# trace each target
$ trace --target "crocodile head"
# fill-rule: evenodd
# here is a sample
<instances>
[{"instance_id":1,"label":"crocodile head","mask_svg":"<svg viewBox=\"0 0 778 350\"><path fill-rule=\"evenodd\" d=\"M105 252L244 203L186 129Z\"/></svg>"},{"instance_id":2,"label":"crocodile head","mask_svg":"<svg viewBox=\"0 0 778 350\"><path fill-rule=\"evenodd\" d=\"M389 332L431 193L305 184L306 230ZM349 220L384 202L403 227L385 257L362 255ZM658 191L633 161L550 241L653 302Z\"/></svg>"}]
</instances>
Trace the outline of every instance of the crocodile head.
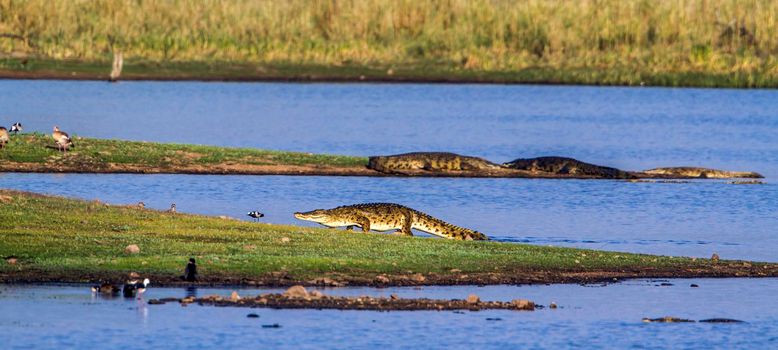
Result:
<instances>
[{"instance_id":1,"label":"crocodile head","mask_svg":"<svg viewBox=\"0 0 778 350\"><path fill-rule=\"evenodd\" d=\"M322 224L326 224L332 221L334 221L332 217L328 212L328 210L322 209L316 209L316 210L305 212L298 212L294 213L295 218L302 220L315 222Z\"/></svg>"}]
</instances>

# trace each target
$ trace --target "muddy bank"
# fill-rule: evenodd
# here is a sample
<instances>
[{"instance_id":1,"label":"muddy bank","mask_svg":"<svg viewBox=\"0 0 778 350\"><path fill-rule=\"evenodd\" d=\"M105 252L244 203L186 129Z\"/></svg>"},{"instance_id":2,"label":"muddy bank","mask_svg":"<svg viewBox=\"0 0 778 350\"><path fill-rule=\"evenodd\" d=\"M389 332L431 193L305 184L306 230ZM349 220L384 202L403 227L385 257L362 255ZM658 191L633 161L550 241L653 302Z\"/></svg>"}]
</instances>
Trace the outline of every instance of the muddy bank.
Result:
<instances>
[{"instance_id":1,"label":"muddy bank","mask_svg":"<svg viewBox=\"0 0 778 350\"><path fill-rule=\"evenodd\" d=\"M293 286L284 293L271 293L263 294L253 297L242 297L235 292L229 297L214 295L198 298L193 297L153 299L147 303L154 305L176 302L184 306L193 303L212 306L287 309L327 309L350 310L395 311L414 311L429 310L433 311L456 310L467 310L474 311L494 309L533 311L536 307L534 302L523 299L516 299L510 302L494 301L482 301L475 295L470 295L464 300L456 299L444 300L438 299L416 298L409 299L400 298L395 295L388 297L372 297L368 296L350 297L328 296L318 291L308 292L303 286Z\"/></svg>"},{"instance_id":2,"label":"muddy bank","mask_svg":"<svg viewBox=\"0 0 778 350\"><path fill-rule=\"evenodd\" d=\"M722 260L717 261L705 260L693 268L672 269L649 268L625 270L571 271L528 270L482 273L472 273L462 272L455 269L445 273L384 274L364 273L326 273L314 278L305 278L281 271L255 276L244 276L225 273L201 275L197 282L185 282L178 276L155 273L144 273L143 277L149 277L156 286L244 286L287 287L297 285L327 287L354 286L383 287L406 286L461 285L492 285L507 284L511 285L532 284L582 284L612 282L628 279L649 278L727 278L740 277L745 278L778 277L778 263L758 263ZM44 271L20 268L15 271L0 271L0 283L82 283L119 282L126 280L127 272Z\"/></svg>"}]
</instances>

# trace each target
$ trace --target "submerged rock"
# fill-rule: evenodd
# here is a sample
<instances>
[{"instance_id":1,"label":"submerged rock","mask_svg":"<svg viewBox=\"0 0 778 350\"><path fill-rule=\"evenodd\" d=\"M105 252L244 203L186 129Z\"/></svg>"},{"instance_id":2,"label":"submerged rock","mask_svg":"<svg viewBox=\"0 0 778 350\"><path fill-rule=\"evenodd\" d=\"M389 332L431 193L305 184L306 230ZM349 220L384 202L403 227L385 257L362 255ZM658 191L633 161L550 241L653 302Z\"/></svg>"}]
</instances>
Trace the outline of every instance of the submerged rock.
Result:
<instances>
[{"instance_id":1,"label":"submerged rock","mask_svg":"<svg viewBox=\"0 0 778 350\"><path fill-rule=\"evenodd\" d=\"M667 317L657 318L643 318L642 321L648 323L682 323L695 322L694 320L678 318L677 317L665 316Z\"/></svg>"},{"instance_id":2,"label":"submerged rock","mask_svg":"<svg viewBox=\"0 0 778 350\"><path fill-rule=\"evenodd\" d=\"M712 319L707 319L701 320L698 322L707 323L745 323L745 321L735 319L721 318L710 318Z\"/></svg>"},{"instance_id":3,"label":"submerged rock","mask_svg":"<svg viewBox=\"0 0 778 350\"><path fill-rule=\"evenodd\" d=\"M246 316L248 318L259 318L260 316L258 314L254 313L251 313Z\"/></svg>"},{"instance_id":4,"label":"submerged rock","mask_svg":"<svg viewBox=\"0 0 778 350\"><path fill-rule=\"evenodd\" d=\"M528 300L518 299L511 302L491 301L481 301L476 295L472 295L466 300L452 299L454 300L420 298L404 299L393 295L389 298L364 296L353 297L328 296L318 292L307 293L301 286L294 286L283 294L264 294L254 297L244 297L237 300L233 298L226 298L216 295L199 298L190 297L181 299L171 298L150 300L149 304L156 305L171 301L177 301L183 306L193 302L202 305L284 309L322 309L387 311L396 310L412 311L417 310L468 310L472 311L494 309L531 311L535 309L535 304Z\"/></svg>"}]
</instances>

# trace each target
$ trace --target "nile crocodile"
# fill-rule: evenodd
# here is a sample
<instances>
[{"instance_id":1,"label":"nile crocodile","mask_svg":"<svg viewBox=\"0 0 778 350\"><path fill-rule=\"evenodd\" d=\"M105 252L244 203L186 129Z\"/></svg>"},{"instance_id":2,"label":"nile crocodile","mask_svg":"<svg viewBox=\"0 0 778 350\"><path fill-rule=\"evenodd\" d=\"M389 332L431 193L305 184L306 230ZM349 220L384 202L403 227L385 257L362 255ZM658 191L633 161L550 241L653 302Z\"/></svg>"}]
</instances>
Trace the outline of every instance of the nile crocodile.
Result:
<instances>
[{"instance_id":1,"label":"nile crocodile","mask_svg":"<svg viewBox=\"0 0 778 350\"><path fill-rule=\"evenodd\" d=\"M434 172L451 171L472 171L499 170L501 167L482 158L467 156L452 153L442 152L415 152L402 154L386 156L373 156L369 157L368 168L387 173L396 173L409 170L422 170Z\"/></svg>"},{"instance_id":2,"label":"nile crocodile","mask_svg":"<svg viewBox=\"0 0 778 350\"><path fill-rule=\"evenodd\" d=\"M374 231L387 231L398 230L399 234L413 236L411 229L416 229L433 235L450 239L469 240L487 240L486 235L473 230L456 226L413 209L401 205L389 203L368 203L342 206L331 209L318 209L307 212L298 212L294 214L297 219L315 222L331 228L346 226L349 231L355 226L361 227L364 232Z\"/></svg>"},{"instance_id":3,"label":"nile crocodile","mask_svg":"<svg viewBox=\"0 0 778 350\"><path fill-rule=\"evenodd\" d=\"M602 178L623 179L628 179L635 178L635 176L627 172L615 168L600 166L588 163L582 162L572 158L550 156L545 157L529 158L521 158L502 164L504 167L535 172L545 172L549 173Z\"/></svg>"},{"instance_id":4,"label":"nile crocodile","mask_svg":"<svg viewBox=\"0 0 778 350\"><path fill-rule=\"evenodd\" d=\"M764 178L761 174L754 172L743 172L727 171L714 169L694 167L669 167L665 168L658 168L642 171L643 174L654 175L665 177L705 178Z\"/></svg>"}]
</instances>

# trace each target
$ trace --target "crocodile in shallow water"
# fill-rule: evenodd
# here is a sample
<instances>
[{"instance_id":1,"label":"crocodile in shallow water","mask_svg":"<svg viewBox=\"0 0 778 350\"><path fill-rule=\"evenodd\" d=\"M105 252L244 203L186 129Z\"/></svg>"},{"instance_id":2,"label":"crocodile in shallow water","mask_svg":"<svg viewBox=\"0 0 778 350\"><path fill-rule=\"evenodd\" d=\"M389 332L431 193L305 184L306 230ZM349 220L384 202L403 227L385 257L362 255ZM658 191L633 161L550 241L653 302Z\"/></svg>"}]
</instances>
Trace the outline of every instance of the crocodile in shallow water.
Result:
<instances>
[{"instance_id":1,"label":"crocodile in shallow water","mask_svg":"<svg viewBox=\"0 0 778 350\"><path fill-rule=\"evenodd\" d=\"M488 240L487 236L482 233L469 229L453 225L416 210L401 205L389 203L368 203L336 207L332 209L318 209L307 212L298 212L294 214L297 219L315 222L328 227L346 227L350 230L355 226L361 227L364 232L374 231L388 231L397 230L400 234L412 236L411 228L437 236L451 239L468 240Z\"/></svg>"},{"instance_id":2,"label":"crocodile in shallow water","mask_svg":"<svg viewBox=\"0 0 778 350\"><path fill-rule=\"evenodd\" d=\"M668 167L666 168L658 168L642 171L643 174L647 174L651 176L656 175L663 177L675 177L698 178L764 178L761 174L754 172L745 172L727 171L714 169L695 167Z\"/></svg>"},{"instance_id":3,"label":"crocodile in shallow water","mask_svg":"<svg viewBox=\"0 0 778 350\"><path fill-rule=\"evenodd\" d=\"M631 179L636 177L627 172L615 168L600 166L584 162L571 158L552 156L547 157L527 158L521 158L503 164L503 166L508 168L536 172L545 172L549 173L601 178L622 179Z\"/></svg>"},{"instance_id":4,"label":"crocodile in shallow water","mask_svg":"<svg viewBox=\"0 0 778 350\"><path fill-rule=\"evenodd\" d=\"M453 153L443 152L415 152L402 154L386 156L373 156L369 157L368 168L387 173L401 173L405 171L421 170L433 172L458 171L476 171L499 170L500 166L481 158L461 155Z\"/></svg>"}]
</instances>

